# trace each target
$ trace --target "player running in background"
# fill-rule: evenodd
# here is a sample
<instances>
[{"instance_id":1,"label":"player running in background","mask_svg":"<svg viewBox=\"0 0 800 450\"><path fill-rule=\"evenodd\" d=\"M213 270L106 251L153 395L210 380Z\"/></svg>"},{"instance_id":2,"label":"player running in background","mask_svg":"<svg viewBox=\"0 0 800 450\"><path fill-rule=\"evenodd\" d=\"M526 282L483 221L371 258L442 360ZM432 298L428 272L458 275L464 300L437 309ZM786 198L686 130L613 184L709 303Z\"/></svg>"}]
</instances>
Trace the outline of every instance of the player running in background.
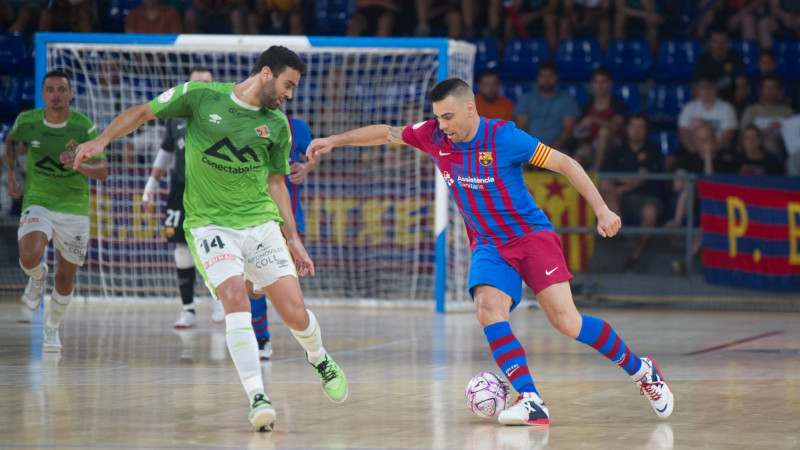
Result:
<instances>
[{"instance_id":1,"label":"player running in background","mask_svg":"<svg viewBox=\"0 0 800 450\"><path fill-rule=\"evenodd\" d=\"M563 174L590 204L598 219L597 232L604 237L613 237L621 226L620 218L608 208L590 179L576 161L516 128L513 123L480 117L476 111L473 91L467 83L451 77L432 88L429 99L437 119L406 127L374 125L312 141L307 151L309 159L343 145L380 145L391 142L411 145L429 154L441 172L465 221L472 249L469 288L477 309L477 319L482 326L495 361L520 395L514 404L497 417L503 425L549 425L549 412L537 391L530 373L524 349L513 334L508 321L509 314L521 300L521 285L523 280L532 288L541 307L551 324L561 333L596 349L624 370L638 384L642 395L646 395L659 417L668 417L673 409L673 395L652 358L638 358L621 339L610 325L601 319L579 314L574 304L569 282L573 278L567 269L559 239L546 215L537 206L524 183L522 166L525 162Z\"/></svg>"},{"instance_id":2,"label":"player running in background","mask_svg":"<svg viewBox=\"0 0 800 450\"><path fill-rule=\"evenodd\" d=\"M287 118L278 108L291 97L306 66L296 54L284 47L272 46L260 55L249 77L240 83L218 83L188 82L170 89L148 103L135 106L123 112L95 139L78 147L76 163L98 154L112 141L133 131L147 121L157 118L187 118L185 162L186 185L184 195L186 236L196 264L209 287L222 302L226 313L226 342L251 406L249 420L256 430L271 431L277 413L265 393L246 288L245 277L272 299L275 308L307 353L307 358L319 375L325 393L335 402L343 401L347 395L346 376L323 348L319 325L314 315L306 309L297 275L314 274L314 266L297 234L284 178L289 172L290 133Z\"/></svg>"},{"instance_id":3,"label":"player running in background","mask_svg":"<svg viewBox=\"0 0 800 450\"><path fill-rule=\"evenodd\" d=\"M312 140L309 127L303 120L292 117L288 117L292 137L289 158L290 174L285 177L297 230L301 238L305 228L305 222L300 197L300 185L304 180L305 176L317 167L322 159L318 158L314 161L304 160L304 152ZM268 324L266 295L255 293L252 284L248 281L247 286L251 304L252 322L258 343L260 360L267 360L271 359L272 349Z\"/></svg>"},{"instance_id":4,"label":"player running in background","mask_svg":"<svg viewBox=\"0 0 800 450\"><path fill-rule=\"evenodd\" d=\"M196 319L194 304L194 288L196 277L196 271L191 252L187 244L183 226L185 215L183 204L183 196L185 185L185 164L184 160L186 119L181 118L167 119L166 124L167 130L155 159L142 196L142 206L147 211L154 211L155 193L161 178L168 172L174 161L174 169L172 173L164 223L167 241L174 244L174 259L177 269L178 283L183 309L178 319L173 324L174 328L185 329L194 326ZM196 67L191 70L189 81L201 81L209 83L213 81L212 74L208 68ZM215 323L223 323L225 314L221 303L215 299L211 320Z\"/></svg>"},{"instance_id":5,"label":"player running in background","mask_svg":"<svg viewBox=\"0 0 800 450\"><path fill-rule=\"evenodd\" d=\"M11 198L20 198L20 188L14 173L17 164L16 143L24 143L27 147L26 167L27 171L26 186L18 232L18 241L21 267L29 279L22 298L23 303L33 311L42 303L48 268L42 261L49 241L53 239L56 256L55 286L50 298L50 308L44 328L43 352L59 352L62 346L59 338L58 327L72 298L74 277L79 266L83 264L89 238L89 179L105 180L108 176L108 167L103 151L97 152L89 159L76 160L74 152L79 145L97 136L96 125L82 113L70 109L69 104L73 96L68 74L58 71L52 71L44 75L42 92L45 107L24 112L18 116L5 144L8 175L8 191Z\"/></svg>"}]
</instances>

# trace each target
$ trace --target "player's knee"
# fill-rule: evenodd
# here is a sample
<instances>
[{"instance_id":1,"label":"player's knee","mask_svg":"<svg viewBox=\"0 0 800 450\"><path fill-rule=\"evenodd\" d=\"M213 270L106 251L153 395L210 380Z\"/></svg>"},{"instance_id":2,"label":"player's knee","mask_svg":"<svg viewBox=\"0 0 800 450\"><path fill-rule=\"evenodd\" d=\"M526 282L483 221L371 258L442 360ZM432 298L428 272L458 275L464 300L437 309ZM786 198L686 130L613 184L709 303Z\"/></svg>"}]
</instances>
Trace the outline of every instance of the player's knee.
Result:
<instances>
[{"instance_id":1,"label":"player's knee","mask_svg":"<svg viewBox=\"0 0 800 450\"><path fill-rule=\"evenodd\" d=\"M580 315L569 313L557 313L548 315L548 318L552 326L558 331L564 335L574 339L580 334L581 322Z\"/></svg>"},{"instance_id":2,"label":"player's knee","mask_svg":"<svg viewBox=\"0 0 800 450\"><path fill-rule=\"evenodd\" d=\"M187 245L180 244L175 246L174 253L174 258L176 265L178 269L186 269L194 267L194 262L193 257L190 250Z\"/></svg>"}]
</instances>

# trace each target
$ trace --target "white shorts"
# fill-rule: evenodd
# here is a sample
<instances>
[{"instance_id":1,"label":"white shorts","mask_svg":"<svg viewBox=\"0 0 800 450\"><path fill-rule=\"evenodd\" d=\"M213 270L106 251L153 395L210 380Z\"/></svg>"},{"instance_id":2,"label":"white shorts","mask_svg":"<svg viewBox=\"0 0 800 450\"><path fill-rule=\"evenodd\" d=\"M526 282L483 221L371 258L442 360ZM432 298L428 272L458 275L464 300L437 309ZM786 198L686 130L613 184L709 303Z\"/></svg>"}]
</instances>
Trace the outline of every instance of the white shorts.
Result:
<instances>
[{"instance_id":1,"label":"white shorts","mask_svg":"<svg viewBox=\"0 0 800 450\"><path fill-rule=\"evenodd\" d=\"M41 206L33 205L22 212L18 231L18 240L30 232L39 231L44 233L48 240L52 239L55 249L59 251L64 259L79 266L83 264L88 244L90 227L89 216L78 215L51 211Z\"/></svg>"},{"instance_id":2,"label":"white shorts","mask_svg":"<svg viewBox=\"0 0 800 450\"><path fill-rule=\"evenodd\" d=\"M270 285L282 277L287 276L297 277L296 268L278 224L274 220L264 224L237 230L219 226L213 224L190 229L190 247L195 258L195 262L211 291L216 297L215 288L232 276L242 275L254 284L254 289L259 290Z\"/></svg>"}]
</instances>

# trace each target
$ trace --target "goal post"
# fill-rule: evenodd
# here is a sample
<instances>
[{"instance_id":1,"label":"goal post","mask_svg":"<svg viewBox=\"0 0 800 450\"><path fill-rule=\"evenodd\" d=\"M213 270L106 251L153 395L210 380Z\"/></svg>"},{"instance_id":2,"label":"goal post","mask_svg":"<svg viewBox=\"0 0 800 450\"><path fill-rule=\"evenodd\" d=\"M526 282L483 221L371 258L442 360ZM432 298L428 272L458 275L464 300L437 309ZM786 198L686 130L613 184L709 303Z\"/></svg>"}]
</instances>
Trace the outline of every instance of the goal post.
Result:
<instances>
[{"instance_id":1,"label":"goal post","mask_svg":"<svg viewBox=\"0 0 800 450\"><path fill-rule=\"evenodd\" d=\"M209 67L216 81L231 82L246 78L259 53L272 45L284 45L299 54L308 67L284 112L307 121L314 138L370 124L409 125L433 117L426 95L436 82L455 76L472 83L475 47L470 43L439 38L357 38L343 37L36 33L35 40L36 107L42 107L41 84L46 71L63 69L70 77L74 93L73 108L88 115L101 131L125 108L148 101L164 90L187 81L192 66ZM317 266L317 276L300 278L306 297L334 301L342 299L399 304L435 299L435 309L441 313L465 301L469 248L461 220L440 175L427 155L418 151L398 151L393 144L360 148L346 147L324 157L323 164L304 180L301 198L307 224L303 242ZM107 150L112 175L103 183L92 182L92 242L85 267L80 270L75 290L83 296L172 297L177 293L171 251L163 238L162 219L169 176L163 178L154 216L141 211L141 193L165 127L159 120L111 144Z\"/></svg>"}]
</instances>

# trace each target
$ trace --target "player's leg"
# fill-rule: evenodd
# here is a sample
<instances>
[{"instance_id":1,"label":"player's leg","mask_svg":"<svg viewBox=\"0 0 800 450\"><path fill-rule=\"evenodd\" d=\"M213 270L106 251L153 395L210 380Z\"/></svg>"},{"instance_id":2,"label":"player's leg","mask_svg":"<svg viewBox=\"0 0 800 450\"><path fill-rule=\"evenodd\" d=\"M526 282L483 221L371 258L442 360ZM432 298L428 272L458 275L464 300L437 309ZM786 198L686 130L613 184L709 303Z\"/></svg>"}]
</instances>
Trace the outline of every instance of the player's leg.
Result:
<instances>
[{"instance_id":1,"label":"player's leg","mask_svg":"<svg viewBox=\"0 0 800 450\"><path fill-rule=\"evenodd\" d=\"M29 278L21 300L30 310L36 310L42 303L48 268L42 260L44 256L47 244L52 235L52 222L46 209L38 206L30 206L21 214L18 232L19 261L22 269Z\"/></svg>"},{"instance_id":2,"label":"player's leg","mask_svg":"<svg viewBox=\"0 0 800 450\"><path fill-rule=\"evenodd\" d=\"M259 350L259 356L262 361L269 360L272 353L272 347L270 341L270 335L268 327L267 300L265 294L256 294L251 281L247 280L246 285L251 307L252 320L252 324L258 344Z\"/></svg>"},{"instance_id":3,"label":"player's leg","mask_svg":"<svg viewBox=\"0 0 800 450\"><path fill-rule=\"evenodd\" d=\"M524 348L514 334L508 321L509 313L518 303L521 297L521 279L518 273L502 259L496 249L486 246L480 246L473 251L469 277L469 286L476 308L476 317L482 327L496 363L520 395L512 406L500 413L498 419L500 423L508 425L549 425L549 413L533 382Z\"/></svg>"},{"instance_id":4,"label":"player's leg","mask_svg":"<svg viewBox=\"0 0 800 450\"><path fill-rule=\"evenodd\" d=\"M185 329L194 326L196 319L196 313L193 301L194 297L194 288L196 277L196 271L190 248L185 244L177 243L174 248L174 259L177 269L178 284L181 300L183 305L181 314L172 326L177 329Z\"/></svg>"},{"instance_id":5,"label":"player's leg","mask_svg":"<svg viewBox=\"0 0 800 450\"><path fill-rule=\"evenodd\" d=\"M249 419L254 428L259 431L271 431L277 414L267 396L263 384L257 344L251 322L250 306L243 276L244 264L241 247L246 235L240 230L235 230L209 225L193 229L186 236L189 247L192 251L197 267L212 292L223 304L225 312L226 338L228 349L251 405Z\"/></svg>"},{"instance_id":6,"label":"player's leg","mask_svg":"<svg viewBox=\"0 0 800 450\"><path fill-rule=\"evenodd\" d=\"M321 380L325 394L333 401L338 402L345 401L347 394L347 385L346 376L323 347L319 325L315 316L305 305L293 260L279 227L274 221L252 228L252 235L257 239L246 254L245 271L248 279L252 280L255 288L265 293L270 299L276 311L306 352L308 361L316 370Z\"/></svg>"}]
</instances>

